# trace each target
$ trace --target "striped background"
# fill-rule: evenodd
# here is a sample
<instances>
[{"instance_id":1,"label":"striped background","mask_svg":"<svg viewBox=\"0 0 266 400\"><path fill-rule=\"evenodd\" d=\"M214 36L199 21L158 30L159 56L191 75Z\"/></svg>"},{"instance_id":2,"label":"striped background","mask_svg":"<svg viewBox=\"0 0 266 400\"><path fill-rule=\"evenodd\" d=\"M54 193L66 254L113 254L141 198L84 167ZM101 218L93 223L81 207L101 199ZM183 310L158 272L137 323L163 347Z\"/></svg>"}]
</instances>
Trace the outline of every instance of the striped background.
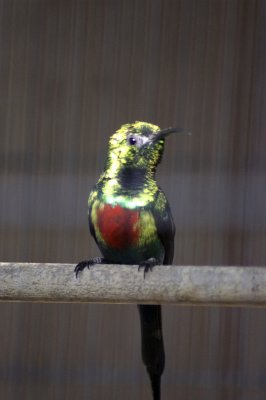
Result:
<instances>
[{"instance_id":1,"label":"striped background","mask_svg":"<svg viewBox=\"0 0 266 400\"><path fill-rule=\"evenodd\" d=\"M164 160L158 172L158 180L169 198L176 225L175 264L214 265L266 265L266 73L266 0L0 0L0 257L0 261L74 262L99 253L88 234L86 216L87 195L104 165L108 138L121 124L138 120L150 121L163 127L176 126L190 129L192 136L177 136L167 139ZM134 306L0 304L0 397L7 400L78 399L91 400L150 399L149 383L140 358L138 315ZM163 382L163 399L198 400L263 400L266 395L266 314L264 309L236 309L184 307L164 307L164 331L167 361Z\"/></svg>"}]
</instances>

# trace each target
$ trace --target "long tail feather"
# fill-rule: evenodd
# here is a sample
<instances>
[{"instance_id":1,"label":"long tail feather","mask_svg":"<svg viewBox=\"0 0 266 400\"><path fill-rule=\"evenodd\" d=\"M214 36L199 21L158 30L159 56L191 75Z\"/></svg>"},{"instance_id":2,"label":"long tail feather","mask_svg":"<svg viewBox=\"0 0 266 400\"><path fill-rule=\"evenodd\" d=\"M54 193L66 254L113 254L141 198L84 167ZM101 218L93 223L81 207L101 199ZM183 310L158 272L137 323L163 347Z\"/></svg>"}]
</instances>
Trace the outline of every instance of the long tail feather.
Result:
<instances>
[{"instance_id":1,"label":"long tail feather","mask_svg":"<svg viewBox=\"0 0 266 400\"><path fill-rule=\"evenodd\" d=\"M139 315L140 313L141 335L141 339L142 359L147 369L150 378L153 394L153 400L160 400L160 386L161 376L164 370L165 360L164 346L162 332L161 309L161 305L138 305Z\"/></svg>"}]
</instances>

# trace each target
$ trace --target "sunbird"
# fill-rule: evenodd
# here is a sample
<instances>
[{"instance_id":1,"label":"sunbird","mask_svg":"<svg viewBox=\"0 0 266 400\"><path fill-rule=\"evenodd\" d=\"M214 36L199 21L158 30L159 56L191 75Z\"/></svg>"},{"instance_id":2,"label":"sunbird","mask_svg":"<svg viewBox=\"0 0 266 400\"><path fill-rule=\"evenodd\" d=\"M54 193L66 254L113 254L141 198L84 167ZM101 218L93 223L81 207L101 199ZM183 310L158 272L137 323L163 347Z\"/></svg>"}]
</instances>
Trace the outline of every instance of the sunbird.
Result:
<instances>
[{"instance_id":1,"label":"sunbird","mask_svg":"<svg viewBox=\"0 0 266 400\"><path fill-rule=\"evenodd\" d=\"M164 193L158 185L155 177L156 169L162 158L164 149L165 139L170 133L186 132L182 129L170 128L161 130L158 126L145 122L136 121L135 123L122 125L110 138L107 160L104 170L89 196L88 203L88 216L90 232L99 247L102 257L95 257L78 263L75 269L76 276L85 268L97 264L132 264L144 269L144 277L156 265L169 265L173 262L175 227L168 202ZM165 363L165 356L162 329L161 306L139 304L138 308L140 316L142 358L150 378L153 396L153 400L160 400L161 394L160 385Z\"/></svg>"}]
</instances>

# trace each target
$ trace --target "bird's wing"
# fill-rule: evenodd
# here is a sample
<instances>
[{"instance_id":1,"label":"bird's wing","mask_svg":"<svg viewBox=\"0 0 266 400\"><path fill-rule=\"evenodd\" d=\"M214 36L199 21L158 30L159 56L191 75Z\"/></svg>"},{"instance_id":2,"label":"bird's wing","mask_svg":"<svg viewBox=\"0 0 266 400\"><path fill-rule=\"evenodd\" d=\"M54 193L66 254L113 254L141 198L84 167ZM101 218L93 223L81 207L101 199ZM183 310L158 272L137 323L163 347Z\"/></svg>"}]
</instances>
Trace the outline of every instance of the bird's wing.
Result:
<instances>
[{"instance_id":1,"label":"bird's wing","mask_svg":"<svg viewBox=\"0 0 266 400\"><path fill-rule=\"evenodd\" d=\"M95 231L94 225L93 225L91 216L92 208L94 202L97 194L96 188L92 190L88 199L88 220L90 232L94 239L97 244L98 244L96 236Z\"/></svg>"},{"instance_id":2,"label":"bird's wing","mask_svg":"<svg viewBox=\"0 0 266 400\"><path fill-rule=\"evenodd\" d=\"M163 192L160 190L155 200L153 210L152 210L159 238L161 241L165 250L165 255L163 265L171 265L173 260L174 252L174 245L175 227L170 208L169 204Z\"/></svg>"}]
</instances>

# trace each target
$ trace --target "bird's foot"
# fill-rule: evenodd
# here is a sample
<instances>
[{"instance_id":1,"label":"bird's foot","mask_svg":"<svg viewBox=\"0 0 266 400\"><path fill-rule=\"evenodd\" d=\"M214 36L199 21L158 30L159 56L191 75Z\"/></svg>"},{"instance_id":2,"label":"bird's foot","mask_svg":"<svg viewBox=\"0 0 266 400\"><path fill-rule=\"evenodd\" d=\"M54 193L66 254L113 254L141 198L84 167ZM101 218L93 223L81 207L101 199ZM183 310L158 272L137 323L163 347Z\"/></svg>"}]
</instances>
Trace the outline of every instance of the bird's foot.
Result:
<instances>
[{"instance_id":1,"label":"bird's foot","mask_svg":"<svg viewBox=\"0 0 266 400\"><path fill-rule=\"evenodd\" d=\"M103 264L105 261L105 259L101 257L93 257L93 258L79 262L76 266L74 270L77 279L79 272L80 272L84 270L87 267L89 270L90 266L92 266L96 264Z\"/></svg>"},{"instance_id":2,"label":"bird's foot","mask_svg":"<svg viewBox=\"0 0 266 400\"><path fill-rule=\"evenodd\" d=\"M155 265L158 265L158 261L154 258L153 257L139 263L138 271L143 268L144 274L144 279L147 272L152 271L152 270Z\"/></svg>"}]
</instances>

